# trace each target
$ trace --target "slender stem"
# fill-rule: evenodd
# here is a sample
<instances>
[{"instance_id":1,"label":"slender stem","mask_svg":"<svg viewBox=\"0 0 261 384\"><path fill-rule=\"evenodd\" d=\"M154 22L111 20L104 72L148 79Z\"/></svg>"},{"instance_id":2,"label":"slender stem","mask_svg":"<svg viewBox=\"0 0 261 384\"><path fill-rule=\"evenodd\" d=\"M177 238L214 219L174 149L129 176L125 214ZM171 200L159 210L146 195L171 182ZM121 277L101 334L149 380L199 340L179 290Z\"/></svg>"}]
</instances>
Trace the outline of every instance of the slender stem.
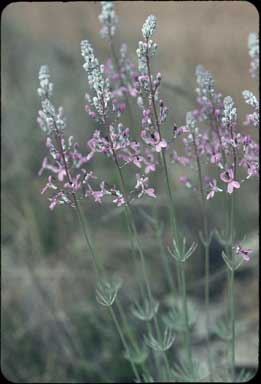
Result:
<instances>
[{"instance_id":1,"label":"slender stem","mask_svg":"<svg viewBox=\"0 0 261 384\"><path fill-rule=\"evenodd\" d=\"M128 218L132 232L133 240L135 244L140 257L144 279L145 287L147 291L148 299L151 304L153 303L153 299L149 279L147 273L145 260L143 252L139 242L138 237L137 231L134 219L128 198L126 185L124 177L113 145L113 143L109 133L108 137L114 161L117 171L122 192L125 202L125 206L126 214ZM158 322L156 316L154 316L153 321L158 337L161 337L159 330ZM104 104L103 100L103 122L105 129L109 126L106 118ZM145 297L145 291L141 296ZM157 361L159 359L155 356ZM157 364L158 366L158 361Z\"/></svg>"},{"instance_id":2,"label":"slender stem","mask_svg":"<svg viewBox=\"0 0 261 384\"><path fill-rule=\"evenodd\" d=\"M111 315L117 330L120 337L122 343L127 353L129 352L128 344L126 340L120 324L115 314L114 310L112 306L109 307L110 313ZM130 361L131 366L135 376L138 381L140 382L140 378L137 370L134 364Z\"/></svg>"},{"instance_id":3,"label":"slender stem","mask_svg":"<svg viewBox=\"0 0 261 384\"><path fill-rule=\"evenodd\" d=\"M168 172L166 158L164 150L163 152L162 150L161 155L166 181L168 193L170 199L171 205L172 219L173 231L175 235L175 237L177 237L175 208L171 189L170 184ZM151 98L152 106L157 130L159 134L160 140L162 140L161 131L156 107L155 98L152 82L151 75L150 63L148 53L146 56L146 61L147 65L149 82Z\"/></svg>"},{"instance_id":4,"label":"slender stem","mask_svg":"<svg viewBox=\"0 0 261 384\"><path fill-rule=\"evenodd\" d=\"M84 219L78 202L76 196L77 195L72 191L72 196L81 228L88 248L91 254L94 267L97 279L98 277L99 279L102 272L102 269L97 260L89 238L87 229L86 224ZM56 126L56 139L59 149L59 151L62 157L65 170L66 174L67 180L72 185L72 180L69 172L62 145L61 139ZM115 315L112 307L110 306L110 310L112 317L117 329L120 336L122 342L127 352L128 352L128 345L120 325ZM135 376L138 381L140 381L140 377L134 364L130 361L131 366L133 370Z\"/></svg>"},{"instance_id":5,"label":"slender stem","mask_svg":"<svg viewBox=\"0 0 261 384\"><path fill-rule=\"evenodd\" d=\"M200 159L197 146L195 132L192 133L194 150L196 158L199 180L200 191L202 204L203 226L203 233L204 241L203 241L205 261L205 287L204 291L206 312L206 320L207 342L207 353L208 367L211 376L212 374L212 368L210 351L209 332L210 323L209 308L209 260L209 229L206 208L206 198L204 188L202 171Z\"/></svg>"},{"instance_id":6,"label":"slender stem","mask_svg":"<svg viewBox=\"0 0 261 384\"><path fill-rule=\"evenodd\" d=\"M170 371L170 366L167 356L166 352L162 354L164 355L163 356L166 369L166 381L169 381L170 379L171 374Z\"/></svg>"},{"instance_id":7,"label":"slender stem","mask_svg":"<svg viewBox=\"0 0 261 384\"><path fill-rule=\"evenodd\" d=\"M236 380L235 379L235 300L234 277L234 267L231 272L231 305L230 303L231 309L231 325L232 329L231 348L231 355L232 373L232 381Z\"/></svg>"},{"instance_id":8,"label":"slender stem","mask_svg":"<svg viewBox=\"0 0 261 384\"><path fill-rule=\"evenodd\" d=\"M88 248L90 251L96 275L96 277L101 269L99 265L90 241L86 228L85 222L82 216L82 215L76 196L75 192L72 192L72 197L76 210L77 214L83 234L87 244ZM62 157L64 167L66 174L67 180L70 185L72 184L72 180L69 171L67 162L65 158L64 152L60 135L57 127L55 122L54 120L55 128L55 138L58 146L59 152Z\"/></svg>"},{"instance_id":9,"label":"slender stem","mask_svg":"<svg viewBox=\"0 0 261 384\"><path fill-rule=\"evenodd\" d=\"M172 232L173 236L176 241L176 242L179 246L179 237L177 229L176 218L175 206L171 188L167 164L166 157L164 150L162 150L161 153L161 159L163 164L163 168L166 182L168 194L170 202L171 212L171 218ZM160 126L157 112L155 100L155 96L152 83L151 74L150 64L148 52L147 51L146 60L147 67L149 82L150 92L153 111L157 130L160 138L161 141L163 139L162 138ZM179 289L180 291L180 286Z\"/></svg>"},{"instance_id":10,"label":"slender stem","mask_svg":"<svg viewBox=\"0 0 261 384\"><path fill-rule=\"evenodd\" d=\"M186 284L185 271L184 267L184 263L180 263L181 282L182 284L182 299L183 311L185 319L186 333L186 346L188 358L190 364L192 370L193 368L192 353L191 349L190 336L190 331L188 313L187 303Z\"/></svg>"},{"instance_id":11,"label":"slender stem","mask_svg":"<svg viewBox=\"0 0 261 384\"><path fill-rule=\"evenodd\" d=\"M149 299L152 300L152 295L148 277L147 274L145 260L141 246L140 248L137 232L136 227L133 216L127 196L127 190L125 182L121 168L120 168L116 153L115 152L113 148L113 153L114 159L118 173L124 198L126 203L125 208L127 216L129 220L130 225L132 229L133 235L133 239L139 254L141 261L143 274L144 276L145 283L147 290Z\"/></svg>"},{"instance_id":12,"label":"slender stem","mask_svg":"<svg viewBox=\"0 0 261 384\"><path fill-rule=\"evenodd\" d=\"M165 252L164 245L162 239L161 233L160 232L159 227L157 227L156 234L158 240L160 245L160 254L162 259L162 263L164 268L165 273L167 277L169 288L174 291L175 290L175 286L173 277L170 270L170 266L169 259L166 257Z\"/></svg>"},{"instance_id":13,"label":"slender stem","mask_svg":"<svg viewBox=\"0 0 261 384\"><path fill-rule=\"evenodd\" d=\"M229 223L229 236L230 254L231 258L232 268L230 276L230 293L231 291L230 300L230 306L231 328L231 358L232 380L233 382L235 379L235 293L234 284L235 276L234 272L235 272L234 266L235 262L234 261L235 257L233 248L234 238L234 224L235 202L235 192L234 190L230 199L231 205ZM237 164L237 160L236 151L234 147L232 147L233 157L233 163L234 179L236 179ZM231 139L233 140L233 133L231 125L230 130Z\"/></svg>"}]
</instances>

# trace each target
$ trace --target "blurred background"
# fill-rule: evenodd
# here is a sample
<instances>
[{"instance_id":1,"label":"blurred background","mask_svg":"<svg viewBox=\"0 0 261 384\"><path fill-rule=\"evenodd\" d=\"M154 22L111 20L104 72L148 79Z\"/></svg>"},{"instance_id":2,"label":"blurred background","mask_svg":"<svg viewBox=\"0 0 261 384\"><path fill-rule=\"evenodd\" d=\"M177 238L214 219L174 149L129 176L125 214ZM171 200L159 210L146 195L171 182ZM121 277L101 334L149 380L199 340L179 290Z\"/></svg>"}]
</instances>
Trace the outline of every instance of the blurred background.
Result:
<instances>
[{"instance_id":1,"label":"blurred background","mask_svg":"<svg viewBox=\"0 0 261 384\"><path fill-rule=\"evenodd\" d=\"M96 303L92 269L76 219L70 209L59 208L51 213L45 196L39 194L46 180L37 176L45 151L45 138L35 122L39 107L37 92L39 66L49 64L55 88L54 95L55 104L64 106L68 124L68 136L72 135L83 146L95 128L84 110L84 94L87 88L86 74L83 70L79 44L82 39L89 39L102 63L110 54L105 40L100 38L99 2L84 2L31 2L11 3L3 10L1 30L2 36L1 57L2 111L2 216L2 319L1 368L5 377L12 382L93 382L132 381L132 374L128 362L122 356L122 348L108 312ZM163 80L162 95L170 111L167 126L172 126L174 119L178 126L184 124L185 113L195 107L195 66L200 63L213 74L219 91L234 98L239 110L240 122L249 109L244 104L241 93L246 88L258 95L258 82L249 76L248 33L258 31L258 12L252 4L247 2L189 1L170 2L158 1L115 1L116 11L119 17L119 26L115 38L117 48L126 41L133 62L137 63L136 50L145 18L152 13L158 17L158 27L154 39L158 44L158 53L154 60L153 70L162 72ZM237 319L242 326L237 339L236 366L255 370L257 365L258 325L258 182L253 178L241 188L238 200L236 228L239 240L246 236L248 246L254 249L252 261L241 268L237 275ZM110 272L119 275L125 280L120 299L127 304L135 297L136 278L131 262L127 229L120 210L114 209L110 204L98 205L86 202L84 211L91 225L92 238L99 255ZM169 297L164 273L159 256L159 243L145 213L153 214L155 209L165 227L161 238L165 245L170 244L171 236L167 220L167 201L161 188L160 175L155 175L153 180L159 192L156 209L151 199L142 199L133 210L146 257L155 297L167 305ZM203 257L200 246L187 271L189 298L199 307L199 316L194 331L195 349L200 360L206 361L204 341L203 275ZM177 202L179 223L189 240L197 240L197 232L201 225L200 207L192 193L176 182L184 170L172 165L171 174ZM224 315L227 292L226 276L219 243L214 239L211 246L211 315L214 320ZM212 227L223 224L224 212L220 207L221 200L217 197L210 205L209 219ZM96 173L114 178L110 163L99 159L92 163ZM213 336L212 344L220 354L220 365L225 346ZM139 130L139 112L135 115L136 125L132 130ZM171 357L175 359L177 348L173 348ZM132 110L138 111L133 103Z\"/></svg>"}]
</instances>

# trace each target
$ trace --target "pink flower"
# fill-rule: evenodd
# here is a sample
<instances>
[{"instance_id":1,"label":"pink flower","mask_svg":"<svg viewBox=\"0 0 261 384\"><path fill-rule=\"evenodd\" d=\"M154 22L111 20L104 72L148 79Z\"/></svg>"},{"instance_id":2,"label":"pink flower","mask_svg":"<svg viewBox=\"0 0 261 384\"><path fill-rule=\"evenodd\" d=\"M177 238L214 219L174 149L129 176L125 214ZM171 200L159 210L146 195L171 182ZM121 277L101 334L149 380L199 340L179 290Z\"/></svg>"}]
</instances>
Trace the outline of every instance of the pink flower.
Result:
<instances>
[{"instance_id":1,"label":"pink flower","mask_svg":"<svg viewBox=\"0 0 261 384\"><path fill-rule=\"evenodd\" d=\"M161 152L162 149L167 147L167 143L165 139L163 139L159 141L155 146L156 153L157 152Z\"/></svg>"},{"instance_id":2,"label":"pink flower","mask_svg":"<svg viewBox=\"0 0 261 384\"><path fill-rule=\"evenodd\" d=\"M167 143L165 139L160 139L160 136L158 132L156 130L155 132L150 134L148 131L144 130L141 131L141 136L147 145L148 144L153 145L156 151L157 152L161 152L162 149L167 147Z\"/></svg>"},{"instance_id":3,"label":"pink flower","mask_svg":"<svg viewBox=\"0 0 261 384\"><path fill-rule=\"evenodd\" d=\"M240 183L235 180L234 179L234 173L232 169L228 169L230 170L221 173L220 175L220 179L229 185L227 187L227 192L232 195L234 188L236 189L240 188Z\"/></svg>"},{"instance_id":4,"label":"pink flower","mask_svg":"<svg viewBox=\"0 0 261 384\"><path fill-rule=\"evenodd\" d=\"M147 188L148 182L149 181L148 177L143 177L138 174L136 174L136 178L137 182L135 186L135 189L141 190L140 191L138 194L138 198L140 198L145 194L146 194L150 197L156 198L155 192L154 188Z\"/></svg>"},{"instance_id":5,"label":"pink flower","mask_svg":"<svg viewBox=\"0 0 261 384\"><path fill-rule=\"evenodd\" d=\"M144 193L148 195L150 197L156 198L155 192L154 188L149 188L145 190L144 189Z\"/></svg>"},{"instance_id":6,"label":"pink flower","mask_svg":"<svg viewBox=\"0 0 261 384\"><path fill-rule=\"evenodd\" d=\"M150 163L146 161L145 162L146 166L144 172L146 173L144 174L149 174L150 172L154 172L156 169L156 164L154 163Z\"/></svg>"},{"instance_id":7,"label":"pink flower","mask_svg":"<svg viewBox=\"0 0 261 384\"><path fill-rule=\"evenodd\" d=\"M89 196L93 197L95 202L102 203L102 198L103 198L105 194L109 194L111 193L107 191L104 186L105 183L103 182L101 182L100 186L101 190L99 191L94 191L90 185L88 183L88 189L85 194L85 196Z\"/></svg>"},{"instance_id":8,"label":"pink flower","mask_svg":"<svg viewBox=\"0 0 261 384\"><path fill-rule=\"evenodd\" d=\"M188 177L184 176L180 176L179 181L183 184L188 188L192 188L192 184L190 179Z\"/></svg>"},{"instance_id":9,"label":"pink flower","mask_svg":"<svg viewBox=\"0 0 261 384\"><path fill-rule=\"evenodd\" d=\"M112 201L119 207L125 204L125 200L123 196L123 195L120 194Z\"/></svg>"},{"instance_id":10,"label":"pink flower","mask_svg":"<svg viewBox=\"0 0 261 384\"><path fill-rule=\"evenodd\" d=\"M59 192L51 198L49 199L50 203L49 207L51 211L52 210L53 210L58 203L59 203L62 196L63 196L63 192Z\"/></svg>"},{"instance_id":11,"label":"pink flower","mask_svg":"<svg viewBox=\"0 0 261 384\"><path fill-rule=\"evenodd\" d=\"M211 188L210 192L207 195L206 199L209 200L211 198L213 198L215 193L217 192L221 192L222 190L222 189L217 187L217 183L216 179L213 179L213 180L209 182L210 190Z\"/></svg>"},{"instance_id":12,"label":"pink flower","mask_svg":"<svg viewBox=\"0 0 261 384\"><path fill-rule=\"evenodd\" d=\"M64 188L66 188L70 189L74 192L75 192L80 189L82 184L81 183L80 179L81 175L79 173L74 179L73 177L71 183L66 183L64 184Z\"/></svg>"},{"instance_id":13,"label":"pink flower","mask_svg":"<svg viewBox=\"0 0 261 384\"><path fill-rule=\"evenodd\" d=\"M44 188L42 189L41 194L44 194L49 188L52 189L56 190L57 188L52 182L52 177L51 174L48 178L48 181Z\"/></svg>"},{"instance_id":14,"label":"pink flower","mask_svg":"<svg viewBox=\"0 0 261 384\"><path fill-rule=\"evenodd\" d=\"M253 250L248 248L244 248L239 244L238 243L235 247L235 254L237 255L241 255L245 261L249 261L250 259L249 254L253 252Z\"/></svg>"},{"instance_id":15,"label":"pink flower","mask_svg":"<svg viewBox=\"0 0 261 384\"><path fill-rule=\"evenodd\" d=\"M130 96L135 97L137 96L137 90L134 88L128 83L127 85L128 89L128 92Z\"/></svg>"},{"instance_id":16,"label":"pink flower","mask_svg":"<svg viewBox=\"0 0 261 384\"><path fill-rule=\"evenodd\" d=\"M180 134L188 133L189 131L189 129L185 126L177 127L175 124L173 128L173 134L175 139L178 136L182 135Z\"/></svg>"},{"instance_id":17,"label":"pink flower","mask_svg":"<svg viewBox=\"0 0 261 384\"><path fill-rule=\"evenodd\" d=\"M178 156L177 152L175 151L173 151L173 161L174 161L179 164L184 166L188 166L191 162L191 159L188 157L182 156Z\"/></svg>"}]
</instances>

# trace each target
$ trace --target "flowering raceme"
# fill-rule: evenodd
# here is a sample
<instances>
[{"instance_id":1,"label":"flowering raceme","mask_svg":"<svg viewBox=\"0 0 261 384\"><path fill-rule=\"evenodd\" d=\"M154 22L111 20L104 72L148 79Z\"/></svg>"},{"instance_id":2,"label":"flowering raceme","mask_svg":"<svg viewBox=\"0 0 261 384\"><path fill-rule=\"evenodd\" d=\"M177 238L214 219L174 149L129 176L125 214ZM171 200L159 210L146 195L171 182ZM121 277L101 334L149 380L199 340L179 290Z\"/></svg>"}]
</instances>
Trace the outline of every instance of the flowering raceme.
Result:
<instances>
[{"instance_id":1,"label":"flowering raceme","mask_svg":"<svg viewBox=\"0 0 261 384\"><path fill-rule=\"evenodd\" d=\"M160 153L162 150L167 148L168 144L166 140L162 136L160 128L167 118L168 109L164 104L163 100L159 98L159 90L162 77L160 73L157 74L155 80L152 75L150 68L150 59L156 54L157 44L150 39L152 36L156 28L156 16L150 15L146 20L143 26L142 33L145 41L140 41L139 46L136 52L138 57L139 69L141 74L136 82L137 98L137 103L141 110L142 114L142 124L141 137L148 146L148 149L151 153L156 152Z\"/></svg>"},{"instance_id":2,"label":"flowering raceme","mask_svg":"<svg viewBox=\"0 0 261 384\"><path fill-rule=\"evenodd\" d=\"M88 145L91 151L86 158L91 159L95 154L100 152L114 159L120 168L132 163L136 167L140 168L144 167L144 173L147 174L155 170L155 162L153 156L147 153L146 148L142 148L141 144L131 139L129 128L125 128L119 120L125 109L121 110L119 107L119 102L114 98L117 88L111 93L111 83L113 77L107 77L108 71L104 71L104 66L99 64L98 60L95 56L92 48L87 40L81 42L81 52L85 60L84 69L87 71L90 90L95 94L92 98L88 94L86 98L88 103L86 109L91 117L101 126L101 129L97 129L93 134L92 138L88 141ZM113 200L118 206L123 204L122 192L118 191L120 199ZM135 186L134 190L130 191L130 196L138 188ZM137 198L143 197L143 193L138 193ZM148 196L153 197L152 194L146 193ZM95 106L96 111L92 110Z\"/></svg>"},{"instance_id":3,"label":"flowering raceme","mask_svg":"<svg viewBox=\"0 0 261 384\"><path fill-rule=\"evenodd\" d=\"M213 198L216 192L220 192L224 190L231 194L236 189L240 188L240 184L253 176L258 176L258 168L259 146L249 134L242 134L237 131L238 125L237 109L232 98L228 96L223 99L221 93L216 92L214 86L214 81L212 75L201 66L196 67L197 88L196 91L198 95L197 101L199 105L198 109L188 113L186 119L186 125L183 129L183 133L187 134L183 138L183 142L186 156L179 156L175 150L172 157L173 161L182 165L193 167L193 131L195 134L195 145L197 149L197 153L199 157L204 157L204 162L212 166L216 166L220 170L219 179L227 185L227 188L222 188L218 184L218 180L213 178L210 182L206 177L206 183L204 187L207 193L207 199ZM257 127L259 123L258 102L254 95L249 91L244 91L243 95L247 103L255 109L254 116L248 115L247 121ZM235 157L237 162L236 166L245 170L247 175L239 180L235 180L234 167ZM209 123L207 128L199 127L202 122Z\"/></svg>"},{"instance_id":4,"label":"flowering raceme","mask_svg":"<svg viewBox=\"0 0 261 384\"><path fill-rule=\"evenodd\" d=\"M75 208L78 199L91 198L96 202L101 203L104 196L109 195L113 198L113 202L118 206L123 205L125 201L120 191L116 188L103 181L99 183L100 190L92 184L97 178L92 171L87 171L83 166L89 162L94 152L111 153L110 146L106 139L101 139L98 131L96 131L92 140L88 143L91 150L87 155L83 155L79 150L79 146L71 135L66 143L64 136L64 130L66 126L66 121L61 106L57 113L54 106L49 99L52 95L53 85L49 80L50 76L49 71L47 66L41 66L39 74L40 86L38 93L42 100L42 109L39 111L38 122L41 128L47 135L46 142L46 146L49 152L50 156L44 158L39 174L40 177L45 170L50 171L55 175L48 176L48 182L42 190L42 195L50 190L55 193L49 198L50 204L50 209L54 209L56 205L60 205L67 204ZM136 148L136 143L129 143L127 135L128 131L122 132L122 126L118 126L118 133L111 132L112 147L115 151L128 148L128 153L122 156L125 162L131 161L139 165L136 153L139 153Z\"/></svg>"}]
</instances>

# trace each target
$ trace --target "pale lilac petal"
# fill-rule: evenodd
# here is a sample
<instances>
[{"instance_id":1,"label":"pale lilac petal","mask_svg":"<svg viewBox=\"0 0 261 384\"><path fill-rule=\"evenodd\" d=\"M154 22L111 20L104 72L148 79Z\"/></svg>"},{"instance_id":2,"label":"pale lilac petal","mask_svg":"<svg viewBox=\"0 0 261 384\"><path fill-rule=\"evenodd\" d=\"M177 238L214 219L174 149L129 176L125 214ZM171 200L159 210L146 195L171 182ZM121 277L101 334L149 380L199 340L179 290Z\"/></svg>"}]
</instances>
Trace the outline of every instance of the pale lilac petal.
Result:
<instances>
[{"instance_id":1,"label":"pale lilac petal","mask_svg":"<svg viewBox=\"0 0 261 384\"><path fill-rule=\"evenodd\" d=\"M149 188L145 190L145 193L149 196L155 198L156 198L155 192L154 188Z\"/></svg>"},{"instance_id":2,"label":"pale lilac petal","mask_svg":"<svg viewBox=\"0 0 261 384\"><path fill-rule=\"evenodd\" d=\"M209 199L214 197L214 191L210 191L207 196L206 199L209 200Z\"/></svg>"},{"instance_id":3,"label":"pale lilac petal","mask_svg":"<svg viewBox=\"0 0 261 384\"><path fill-rule=\"evenodd\" d=\"M233 192L234 187L233 182L232 183L228 183L227 192L230 194L234 193Z\"/></svg>"}]
</instances>

